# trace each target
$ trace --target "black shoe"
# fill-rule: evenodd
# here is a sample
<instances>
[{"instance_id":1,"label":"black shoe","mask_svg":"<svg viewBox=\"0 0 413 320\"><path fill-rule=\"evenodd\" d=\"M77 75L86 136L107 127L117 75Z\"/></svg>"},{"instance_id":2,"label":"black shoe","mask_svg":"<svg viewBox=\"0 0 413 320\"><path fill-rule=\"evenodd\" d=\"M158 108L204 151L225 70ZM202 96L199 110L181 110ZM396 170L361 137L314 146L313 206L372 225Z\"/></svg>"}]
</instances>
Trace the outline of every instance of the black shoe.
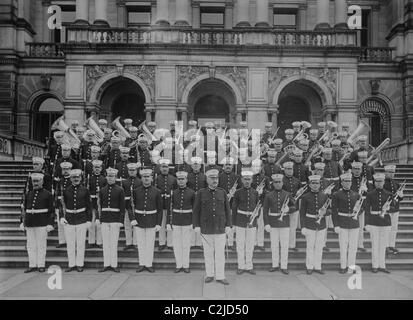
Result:
<instances>
[{"instance_id":1,"label":"black shoe","mask_svg":"<svg viewBox=\"0 0 413 320\"><path fill-rule=\"evenodd\" d=\"M145 267L148 272L152 273L156 272L155 271L153 267Z\"/></svg>"},{"instance_id":2,"label":"black shoe","mask_svg":"<svg viewBox=\"0 0 413 320\"><path fill-rule=\"evenodd\" d=\"M35 267L33 268L29 268L24 271L24 273L29 273L37 271L37 268Z\"/></svg>"},{"instance_id":3,"label":"black shoe","mask_svg":"<svg viewBox=\"0 0 413 320\"><path fill-rule=\"evenodd\" d=\"M309 269L306 270L307 275L311 275L313 272L313 270Z\"/></svg>"},{"instance_id":4,"label":"black shoe","mask_svg":"<svg viewBox=\"0 0 413 320\"><path fill-rule=\"evenodd\" d=\"M346 268L343 269L342 267L339 271L340 274L344 274L348 271L347 270Z\"/></svg>"},{"instance_id":5,"label":"black shoe","mask_svg":"<svg viewBox=\"0 0 413 320\"><path fill-rule=\"evenodd\" d=\"M83 272L84 268L82 267L77 267L77 271L79 272Z\"/></svg>"},{"instance_id":6,"label":"black shoe","mask_svg":"<svg viewBox=\"0 0 413 320\"><path fill-rule=\"evenodd\" d=\"M294 247L296 248L290 248L288 249L292 252L298 252L298 248Z\"/></svg>"},{"instance_id":7,"label":"black shoe","mask_svg":"<svg viewBox=\"0 0 413 320\"><path fill-rule=\"evenodd\" d=\"M388 274L392 273L391 272L385 268L378 268L378 271Z\"/></svg>"},{"instance_id":8,"label":"black shoe","mask_svg":"<svg viewBox=\"0 0 413 320\"><path fill-rule=\"evenodd\" d=\"M87 244L85 248L88 249L90 249L95 248L95 244Z\"/></svg>"},{"instance_id":9,"label":"black shoe","mask_svg":"<svg viewBox=\"0 0 413 320\"><path fill-rule=\"evenodd\" d=\"M123 251L133 250L134 248L134 246L132 245L128 245L124 247Z\"/></svg>"},{"instance_id":10,"label":"black shoe","mask_svg":"<svg viewBox=\"0 0 413 320\"><path fill-rule=\"evenodd\" d=\"M169 247L168 245L167 249L173 251L173 247Z\"/></svg>"},{"instance_id":11,"label":"black shoe","mask_svg":"<svg viewBox=\"0 0 413 320\"><path fill-rule=\"evenodd\" d=\"M331 250L327 247L323 247L323 252L328 252Z\"/></svg>"},{"instance_id":12,"label":"black shoe","mask_svg":"<svg viewBox=\"0 0 413 320\"><path fill-rule=\"evenodd\" d=\"M139 273L145 270L145 267L143 266L139 266L136 271L138 273Z\"/></svg>"},{"instance_id":13,"label":"black shoe","mask_svg":"<svg viewBox=\"0 0 413 320\"><path fill-rule=\"evenodd\" d=\"M215 279L212 277L206 277L205 279L205 283L209 283L213 281Z\"/></svg>"},{"instance_id":14,"label":"black shoe","mask_svg":"<svg viewBox=\"0 0 413 320\"><path fill-rule=\"evenodd\" d=\"M263 251L265 251L265 247L263 246L256 246L256 248L255 246L256 250Z\"/></svg>"},{"instance_id":15,"label":"black shoe","mask_svg":"<svg viewBox=\"0 0 413 320\"><path fill-rule=\"evenodd\" d=\"M399 253L399 250L395 248L393 248L393 252L391 252L395 255Z\"/></svg>"},{"instance_id":16,"label":"black shoe","mask_svg":"<svg viewBox=\"0 0 413 320\"><path fill-rule=\"evenodd\" d=\"M166 249L166 245L160 245L158 248L159 251L161 251L165 249Z\"/></svg>"},{"instance_id":17,"label":"black shoe","mask_svg":"<svg viewBox=\"0 0 413 320\"><path fill-rule=\"evenodd\" d=\"M358 248L358 251L362 252L366 252L367 250L364 248Z\"/></svg>"},{"instance_id":18,"label":"black shoe","mask_svg":"<svg viewBox=\"0 0 413 320\"><path fill-rule=\"evenodd\" d=\"M376 268L372 268L372 273L378 273L378 269Z\"/></svg>"},{"instance_id":19,"label":"black shoe","mask_svg":"<svg viewBox=\"0 0 413 320\"><path fill-rule=\"evenodd\" d=\"M70 272L78 270L77 269L77 267L73 266L75 267L70 267L65 270L65 272Z\"/></svg>"},{"instance_id":20,"label":"black shoe","mask_svg":"<svg viewBox=\"0 0 413 320\"><path fill-rule=\"evenodd\" d=\"M111 267L105 267L103 268L98 270L99 273L106 272L106 271L110 271L111 269Z\"/></svg>"},{"instance_id":21,"label":"black shoe","mask_svg":"<svg viewBox=\"0 0 413 320\"><path fill-rule=\"evenodd\" d=\"M40 273L44 273L46 271L45 268L46 267L39 267L38 270Z\"/></svg>"},{"instance_id":22,"label":"black shoe","mask_svg":"<svg viewBox=\"0 0 413 320\"><path fill-rule=\"evenodd\" d=\"M184 273L190 273L190 269L188 268L183 268Z\"/></svg>"},{"instance_id":23,"label":"black shoe","mask_svg":"<svg viewBox=\"0 0 413 320\"><path fill-rule=\"evenodd\" d=\"M111 270L116 273L120 273L120 269L117 267L111 267Z\"/></svg>"},{"instance_id":24,"label":"black shoe","mask_svg":"<svg viewBox=\"0 0 413 320\"><path fill-rule=\"evenodd\" d=\"M223 280L215 280L219 283L221 283L225 285L229 285L229 282L225 279L221 279Z\"/></svg>"},{"instance_id":25,"label":"black shoe","mask_svg":"<svg viewBox=\"0 0 413 320\"><path fill-rule=\"evenodd\" d=\"M68 246L65 244L59 244L55 247L58 248L65 248Z\"/></svg>"},{"instance_id":26,"label":"black shoe","mask_svg":"<svg viewBox=\"0 0 413 320\"><path fill-rule=\"evenodd\" d=\"M133 246L133 251L137 252L138 251L138 247L137 246Z\"/></svg>"},{"instance_id":27,"label":"black shoe","mask_svg":"<svg viewBox=\"0 0 413 320\"><path fill-rule=\"evenodd\" d=\"M97 244L96 243L95 248L100 249L102 249L102 245Z\"/></svg>"},{"instance_id":28,"label":"black shoe","mask_svg":"<svg viewBox=\"0 0 413 320\"><path fill-rule=\"evenodd\" d=\"M274 272L279 271L279 267L271 267L269 270L269 272Z\"/></svg>"},{"instance_id":29,"label":"black shoe","mask_svg":"<svg viewBox=\"0 0 413 320\"><path fill-rule=\"evenodd\" d=\"M175 273L180 273L182 269L183 268L176 268L174 272Z\"/></svg>"},{"instance_id":30,"label":"black shoe","mask_svg":"<svg viewBox=\"0 0 413 320\"><path fill-rule=\"evenodd\" d=\"M251 270L247 270L245 271L252 275L256 275L256 271L253 269L249 269Z\"/></svg>"},{"instance_id":31,"label":"black shoe","mask_svg":"<svg viewBox=\"0 0 413 320\"><path fill-rule=\"evenodd\" d=\"M236 271L237 275L240 275L244 273L244 270L240 269L237 269L237 273Z\"/></svg>"},{"instance_id":32,"label":"black shoe","mask_svg":"<svg viewBox=\"0 0 413 320\"><path fill-rule=\"evenodd\" d=\"M319 270L315 269L314 272L319 274L323 275L326 273L322 270Z\"/></svg>"},{"instance_id":33,"label":"black shoe","mask_svg":"<svg viewBox=\"0 0 413 320\"><path fill-rule=\"evenodd\" d=\"M290 274L289 273L288 269L281 269L281 272L286 275Z\"/></svg>"}]
</instances>

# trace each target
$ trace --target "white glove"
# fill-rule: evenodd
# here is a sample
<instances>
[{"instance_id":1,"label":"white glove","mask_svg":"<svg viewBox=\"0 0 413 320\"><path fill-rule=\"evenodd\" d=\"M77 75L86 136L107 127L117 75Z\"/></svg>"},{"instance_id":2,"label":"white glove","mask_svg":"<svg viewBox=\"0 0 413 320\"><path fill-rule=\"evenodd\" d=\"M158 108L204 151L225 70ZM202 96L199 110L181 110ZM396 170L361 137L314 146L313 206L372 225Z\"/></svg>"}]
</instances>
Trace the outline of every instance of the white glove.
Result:
<instances>
[{"instance_id":1,"label":"white glove","mask_svg":"<svg viewBox=\"0 0 413 320\"><path fill-rule=\"evenodd\" d=\"M402 191L400 194L400 198L404 198L404 193Z\"/></svg>"},{"instance_id":2,"label":"white glove","mask_svg":"<svg viewBox=\"0 0 413 320\"><path fill-rule=\"evenodd\" d=\"M169 231L173 230L172 229L171 225L169 224L166 225L166 230Z\"/></svg>"},{"instance_id":3,"label":"white glove","mask_svg":"<svg viewBox=\"0 0 413 320\"><path fill-rule=\"evenodd\" d=\"M229 226L225 227L225 233L228 234L231 232L231 227L227 227Z\"/></svg>"},{"instance_id":4,"label":"white glove","mask_svg":"<svg viewBox=\"0 0 413 320\"><path fill-rule=\"evenodd\" d=\"M269 225L265 225L265 230L266 232L270 232L271 230L271 226Z\"/></svg>"},{"instance_id":5,"label":"white glove","mask_svg":"<svg viewBox=\"0 0 413 320\"><path fill-rule=\"evenodd\" d=\"M90 221L87 221L86 223L86 227L88 230L91 226L92 225Z\"/></svg>"},{"instance_id":6,"label":"white glove","mask_svg":"<svg viewBox=\"0 0 413 320\"><path fill-rule=\"evenodd\" d=\"M96 225L100 225L100 220L98 219L96 219L95 222Z\"/></svg>"},{"instance_id":7,"label":"white glove","mask_svg":"<svg viewBox=\"0 0 413 320\"><path fill-rule=\"evenodd\" d=\"M367 186L361 186L360 189L361 192L367 192L368 189Z\"/></svg>"},{"instance_id":8,"label":"white glove","mask_svg":"<svg viewBox=\"0 0 413 320\"><path fill-rule=\"evenodd\" d=\"M161 230L161 226L160 225L156 225L155 228L155 232L159 232Z\"/></svg>"},{"instance_id":9,"label":"white glove","mask_svg":"<svg viewBox=\"0 0 413 320\"><path fill-rule=\"evenodd\" d=\"M305 236L307 232L307 229L306 228L302 228L301 231L302 235L304 235Z\"/></svg>"},{"instance_id":10,"label":"white glove","mask_svg":"<svg viewBox=\"0 0 413 320\"><path fill-rule=\"evenodd\" d=\"M65 218L61 218L60 221L61 224L63 225L68 224L67 220Z\"/></svg>"},{"instance_id":11,"label":"white glove","mask_svg":"<svg viewBox=\"0 0 413 320\"><path fill-rule=\"evenodd\" d=\"M138 224L139 223L135 220L132 220L131 223L132 226L137 226Z\"/></svg>"},{"instance_id":12,"label":"white glove","mask_svg":"<svg viewBox=\"0 0 413 320\"><path fill-rule=\"evenodd\" d=\"M340 227L334 227L334 229L335 233L339 234L340 230Z\"/></svg>"},{"instance_id":13,"label":"white glove","mask_svg":"<svg viewBox=\"0 0 413 320\"><path fill-rule=\"evenodd\" d=\"M122 223L118 223L119 227L123 227L123 224Z\"/></svg>"},{"instance_id":14,"label":"white glove","mask_svg":"<svg viewBox=\"0 0 413 320\"><path fill-rule=\"evenodd\" d=\"M25 230L24 224L22 222L19 227L20 230L23 231Z\"/></svg>"},{"instance_id":15,"label":"white glove","mask_svg":"<svg viewBox=\"0 0 413 320\"><path fill-rule=\"evenodd\" d=\"M365 230L369 232L370 234L371 230L370 225L366 225L365 228Z\"/></svg>"},{"instance_id":16,"label":"white glove","mask_svg":"<svg viewBox=\"0 0 413 320\"><path fill-rule=\"evenodd\" d=\"M47 225L46 227L46 231L49 232L54 230L53 226L51 225Z\"/></svg>"},{"instance_id":17,"label":"white glove","mask_svg":"<svg viewBox=\"0 0 413 320\"><path fill-rule=\"evenodd\" d=\"M199 227L195 227L194 230L196 233L200 233L201 232L201 228Z\"/></svg>"}]
</instances>

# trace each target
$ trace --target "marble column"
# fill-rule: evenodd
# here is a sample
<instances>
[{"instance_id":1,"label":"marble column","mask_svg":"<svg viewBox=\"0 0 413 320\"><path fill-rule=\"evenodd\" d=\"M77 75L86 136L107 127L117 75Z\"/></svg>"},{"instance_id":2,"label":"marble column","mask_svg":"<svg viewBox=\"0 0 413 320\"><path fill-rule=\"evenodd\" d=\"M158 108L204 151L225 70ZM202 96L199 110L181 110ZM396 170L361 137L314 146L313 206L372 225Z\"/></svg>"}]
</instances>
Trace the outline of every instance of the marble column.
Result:
<instances>
[{"instance_id":1,"label":"marble column","mask_svg":"<svg viewBox=\"0 0 413 320\"><path fill-rule=\"evenodd\" d=\"M348 11L347 4L347 0L335 0L335 29L348 29L347 20L347 9Z\"/></svg>"},{"instance_id":2,"label":"marble column","mask_svg":"<svg viewBox=\"0 0 413 320\"><path fill-rule=\"evenodd\" d=\"M191 20L190 15L191 1L189 0L176 0L176 21L174 25L177 26L190 26L191 24Z\"/></svg>"},{"instance_id":3,"label":"marble column","mask_svg":"<svg viewBox=\"0 0 413 320\"><path fill-rule=\"evenodd\" d=\"M182 110L181 119L183 123L183 129L184 131L187 130L188 120L188 115L187 110Z\"/></svg>"},{"instance_id":4,"label":"marble column","mask_svg":"<svg viewBox=\"0 0 413 320\"><path fill-rule=\"evenodd\" d=\"M157 19L155 24L161 26L170 26L169 19L169 1L167 0L157 0Z\"/></svg>"},{"instance_id":5,"label":"marble column","mask_svg":"<svg viewBox=\"0 0 413 320\"><path fill-rule=\"evenodd\" d=\"M233 18L234 11L234 7L232 3L230 4L226 4L225 9L225 29L231 29L233 28L233 24L234 16Z\"/></svg>"},{"instance_id":6,"label":"marble column","mask_svg":"<svg viewBox=\"0 0 413 320\"><path fill-rule=\"evenodd\" d=\"M89 0L76 0L76 17L75 24L84 25L89 25Z\"/></svg>"},{"instance_id":7,"label":"marble column","mask_svg":"<svg viewBox=\"0 0 413 320\"><path fill-rule=\"evenodd\" d=\"M95 20L93 24L96 25L109 26L108 22L107 21L107 0L95 0Z\"/></svg>"},{"instance_id":8,"label":"marble column","mask_svg":"<svg viewBox=\"0 0 413 320\"><path fill-rule=\"evenodd\" d=\"M325 29L330 29L329 18L329 0L317 0L317 23L315 27L316 30Z\"/></svg>"},{"instance_id":9,"label":"marble column","mask_svg":"<svg viewBox=\"0 0 413 320\"><path fill-rule=\"evenodd\" d=\"M237 0L237 22L236 27L250 27L249 16L249 0Z\"/></svg>"},{"instance_id":10,"label":"marble column","mask_svg":"<svg viewBox=\"0 0 413 320\"><path fill-rule=\"evenodd\" d=\"M152 121L151 113L150 109L149 112L147 109L146 114L146 121L148 122Z\"/></svg>"},{"instance_id":11,"label":"marble column","mask_svg":"<svg viewBox=\"0 0 413 320\"><path fill-rule=\"evenodd\" d=\"M195 3L195 1L192 5L192 12L193 24L192 22L193 28L200 28L200 8L199 3Z\"/></svg>"},{"instance_id":12,"label":"marble column","mask_svg":"<svg viewBox=\"0 0 413 320\"><path fill-rule=\"evenodd\" d=\"M236 120L238 126L242 120L242 113L241 111L237 111L236 116Z\"/></svg>"},{"instance_id":13,"label":"marble column","mask_svg":"<svg viewBox=\"0 0 413 320\"><path fill-rule=\"evenodd\" d=\"M256 22L255 27L269 27L268 16L269 18L269 4L268 0L259 0L261 1L257 1L256 10Z\"/></svg>"}]
</instances>

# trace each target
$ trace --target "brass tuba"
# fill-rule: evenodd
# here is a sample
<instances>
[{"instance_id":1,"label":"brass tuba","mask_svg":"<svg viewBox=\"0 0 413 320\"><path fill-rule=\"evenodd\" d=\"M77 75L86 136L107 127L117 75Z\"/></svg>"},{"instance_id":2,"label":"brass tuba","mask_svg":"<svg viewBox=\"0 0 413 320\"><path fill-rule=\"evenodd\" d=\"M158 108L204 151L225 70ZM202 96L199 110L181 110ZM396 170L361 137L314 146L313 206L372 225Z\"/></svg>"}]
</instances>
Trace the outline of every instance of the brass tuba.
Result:
<instances>
[{"instance_id":1,"label":"brass tuba","mask_svg":"<svg viewBox=\"0 0 413 320\"><path fill-rule=\"evenodd\" d=\"M126 139L127 138L131 138L131 137L128 131L124 128L120 122L120 117L119 115L112 123L112 127L115 128L115 129L112 134L116 136L116 133L118 133Z\"/></svg>"},{"instance_id":2,"label":"brass tuba","mask_svg":"<svg viewBox=\"0 0 413 320\"><path fill-rule=\"evenodd\" d=\"M379 146L372 151L371 155L367 160L367 164L370 165L373 163L375 157L377 157L380 153L390 142L390 138L386 138Z\"/></svg>"},{"instance_id":3,"label":"brass tuba","mask_svg":"<svg viewBox=\"0 0 413 320\"><path fill-rule=\"evenodd\" d=\"M103 132L96 123L93 119L92 117L91 117L87 119L85 123L86 127L94 131L95 133L95 139L98 143L102 143L104 138L104 134Z\"/></svg>"},{"instance_id":4,"label":"brass tuba","mask_svg":"<svg viewBox=\"0 0 413 320\"><path fill-rule=\"evenodd\" d=\"M347 144L348 143L353 146L354 146L355 142L356 142L356 138L364 133L366 133L370 131L371 130L370 126L365 122L366 121L360 120L360 123L356 129L347 140Z\"/></svg>"},{"instance_id":5,"label":"brass tuba","mask_svg":"<svg viewBox=\"0 0 413 320\"><path fill-rule=\"evenodd\" d=\"M80 145L81 143L80 139L78 137L75 132L71 129L69 127L64 121L63 116L61 116L53 123L51 129L54 130L56 129L61 131L65 133L64 139L66 143L73 147L75 143L76 144Z\"/></svg>"},{"instance_id":6,"label":"brass tuba","mask_svg":"<svg viewBox=\"0 0 413 320\"><path fill-rule=\"evenodd\" d=\"M301 121L301 123L302 129L300 131L293 140L293 142L297 142L303 138L304 136L307 140L309 135L305 134L305 130L311 128L311 123L310 123L306 121Z\"/></svg>"}]
</instances>

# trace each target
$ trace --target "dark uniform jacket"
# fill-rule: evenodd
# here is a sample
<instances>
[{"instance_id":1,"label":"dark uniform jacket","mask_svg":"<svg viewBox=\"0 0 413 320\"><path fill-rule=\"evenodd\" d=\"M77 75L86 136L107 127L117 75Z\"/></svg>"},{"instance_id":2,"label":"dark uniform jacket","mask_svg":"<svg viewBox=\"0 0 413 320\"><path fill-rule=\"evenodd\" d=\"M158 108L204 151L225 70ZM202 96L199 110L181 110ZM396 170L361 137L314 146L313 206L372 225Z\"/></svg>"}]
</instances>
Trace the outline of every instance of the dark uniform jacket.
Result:
<instances>
[{"instance_id":1,"label":"dark uniform jacket","mask_svg":"<svg viewBox=\"0 0 413 320\"><path fill-rule=\"evenodd\" d=\"M75 186L72 185L63 192L63 196L66 207L66 212L64 217L70 225L77 225L92 221L92 213L91 200L89 190L85 187L81 185ZM84 210L81 212L73 213L69 212L71 210Z\"/></svg>"},{"instance_id":2,"label":"dark uniform jacket","mask_svg":"<svg viewBox=\"0 0 413 320\"><path fill-rule=\"evenodd\" d=\"M291 198L293 199L296 195L297 191L302 187L301 183L296 177L292 176L293 177L288 177L284 175L283 181L283 185L282 189L290 193ZM298 206L298 200L296 204L295 203L296 210L297 212Z\"/></svg>"},{"instance_id":3,"label":"dark uniform jacket","mask_svg":"<svg viewBox=\"0 0 413 320\"><path fill-rule=\"evenodd\" d=\"M337 187L338 185L339 179L338 179L342 173L342 170L340 166L337 161L331 160L324 160L323 162L325 165L324 174L324 178L328 179L337 178L332 181L335 181L337 183Z\"/></svg>"},{"instance_id":4,"label":"dark uniform jacket","mask_svg":"<svg viewBox=\"0 0 413 320\"><path fill-rule=\"evenodd\" d=\"M219 175L219 179L218 186L223 189L228 193L229 191L233 186L236 181L237 181L237 190L240 183L240 179L238 175L233 172L229 173L229 174L223 171Z\"/></svg>"},{"instance_id":5,"label":"dark uniform jacket","mask_svg":"<svg viewBox=\"0 0 413 320\"><path fill-rule=\"evenodd\" d=\"M139 154L139 159L143 167L147 167L151 166L152 162L151 161L151 155L149 149L147 149L143 150L139 145L138 147L137 154Z\"/></svg>"},{"instance_id":6,"label":"dark uniform jacket","mask_svg":"<svg viewBox=\"0 0 413 320\"><path fill-rule=\"evenodd\" d=\"M369 146L366 150L366 148L361 148L353 150L350 155L344 162L344 170L347 171L350 167L351 169L351 165L354 161L358 162L359 161L358 156L358 152L364 151L368 151L368 158L371 154L372 150Z\"/></svg>"},{"instance_id":7,"label":"dark uniform jacket","mask_svg":"<svg viewBox=\"0 0 413 320\"><path fill-rule=\"evenodd\" d=\"M375 172L374 168L371 166L366 165L368 164L363 164L362 170L362 174L361 175L366 177L368 182L369 183L373 183L373 176Z\"/></svg>"},{"instance_id":8,"label":"dark uniform jacket","mask_svg":"<svg viewBox=\"0 0 413 320\"><path fill-rule=\"evenodd\" d=\"M157 225L161 225L163 213L162 200L161 194L160 190L153 186L146 187L142 185L135 189L133 195L133 199L135 206L135 212L129 211L129 215L130 221L136 220L138 223L137 227L144 228L153 228Z\"/></svg>"},{"instance_id":9,"label":"dark uniform jacket","mask_svg":"<svg viewBox=\"0 0 413 320\"><path fill-rule=\"evenodd\" d=\"M400 187L400 184L393 179L386 178L385 181L384 187L383 188L392 194L393 198ZM393 201L394 206L394 210L390 211L391 212L398 212L400 208L400 201L404 199L403 198L399 198L399 200L395 201Z\"/></svg>"},{"instance_id":10,"label":"dark uniform jacket","mask_svg":"<svg viewBox=\"0 0 413 320\"><path fill-rule=\"evenodd\" d=\"M85 167L84 170L84 174L87 176L93 175L93 166L92 161L94 160L86 160L85 164L81 164ZM102 172L103 176L106 171L105 165L102 162Z\"/></svg>"},{"instance_id":11,"label":"dark uniform jacket","mask_svg":"<svg viewBox=\"0 0 413 320\"><path fill-rule=\"evenodd\" d=\"M27 193L25 199L24 206L26 210L26 214L21 222L23 222L25 227L43 227L49 225L53 225L54 219L53 202L53 198L51 193L43 188L38 190L32 190ZM31 210L42 210L37 212Z\"/></svg>"},{"instance_id":12,"label":"dark uniform jacket","mask_svg":"<svg viewBox=\"0 0 413 320\"><path fill-rule=\"evenodd\" d=\"M131 195L133 190L142 185L142 184L141 180L137 177L129 177L127 180L123 181L123 187L125 194L125 203L126 209L130 210L131 208Z\"/></svg>"},{"instance_id":13,"label":"dark uniform jacket","mask_svg":"<svg viewBox=\"0 0 413 320\"><path fill-rule=\"evenodd\" d=\"M350 189L358 193L359 193L360 186L361 184L362 176L359 176L357 177L353 175L352 178L352 183ZM367 186L368 191L374 190L373 189L373 185L367 182L366 184Z\"/></svg>"},{"instance_id":14,"label":"dark uniform jacket","mask_svg":"<svg viewBox=\"0 0 413 320\"><path fill-rule=\"evenodd\" d=\"M391 193L383 189L375 189L367 193L366 199L364 203L365 205L365 225L382 226L391 226L391 219L389 214L384 215L383 219L379 214L372 214L371 211L381 211L384 204L392 195ZM394 211L394 205L392 202L389 212Z\"/></svg>"},{"instance_id":15,"label":"dark uniform jacket","mask_svg":"<svg viewBox=\"0 0 413 320\"><path fill-rule=\"evenodd\" d=\"M51 176L47 173L43 172L40 172L44 175L43 180L43 188L48 191L51 192L52 188L52 180ZM26 182L28 186L28 191L34 190L33 189L32 181L29 175L27 182Z\"/></svg>"},{"instance_id":16,"label":"dark uniform jacket","mask_svg":"<svg viewBox=\"0 0 413 320\"><path fill-rule=\"evenodd\" d=\"M62 174L62 170L60 166L61 163L64 162L68 162L72 163L72 169L81 169L79 162L70 157L68 158L59 158L56 163L55 170L55 171L53 175L55 177L60 177Z\"/></svg>"},{"instance_id":17,"label":"dark uniform jacket","mask_svg":"<svg viewBox=\"0 0 413 320\"><path fill-rule=\"evenodd\" d=\"M358 193L352 190L346 190L342 189L332 194L332 218L334 226L346 229L352 229L359 228L359 224L358 219L353 219L352 217L340 215L339 213L352 214L355 205L360 196ZM361 212L363 209L361 207Z\"/></svg>"},{"instance_id":18,"label":"dark uniform jacket","mask_svg":"<svg viewBox=\"0 0 413 320\"><path fill-rule=\"evenodd\" d=\"M202 172L196 173L192 171L188 174L188 184L187 182L188 187L196 192L197 192L201 189L205 188L207 186L206 177Z\"/></svg>"},{"instance_id":19,"label":"dark uniform jacket","mask_svg":"<svg viewBox=\"0 0 413 320\"><path fill-rule=\"evenodd\" d=\"M233 225L239 227L246 228L249 223L251 216L251 214L254 210L259 200L259 196L257 191L253 187L247 188L243 187L236 191L233 199L232 208L232 219ZM257 223L258 215L254 220L253 227L257 227ZM238 211L249 212L250 214L248 215L244 213Z\"/></svg>"},{"instance_id":20,"label":"dark uniform jacket","mask_svg":"<svg viewBox=\"0 0 413 320\"><path fill-rule=\"evenodd\" d=\"M91 158L91 147L95 145L93 142L87 142L85 141L81 143L80 148L80 159L84 160L86 159L90 160Z\"/></svg>"},{"instance_id":21,"label":"dark uniform jacket","mask_svg":"<svg viewBox=\"0 0 413 320\"><path fill-rule=\"evenodd\" d=\"M296 211L294 202L291 197L291 194L285 190L281 189L282 190L275 190L267 194L264 200L263 211L264 225L269 225L273 228L289 228L290 225L289 214ZM281 210L284 202L288 198L287 203L289 209L288 213L284 215L282 221L278 220L282 215L275 216L271 214L281 214Z\"/></svg>"},{"instance_id":22,"label":"dark uniform jacket","mask_svg":"<svg viewBox=\"0 0 413 320\"><path fill-rule=\"evenodd\" d=\"M108 168L110 167L113 168L121 161L121 154L119 149L113 149L111 146L107 148L107 152L105 162L105 167Z\"/></svg>"},{"instance_id":23,"label":"dark uniform jacket","mask_svg":"<svg viewBox=\"0 0 413 320\"><path fill-rule=\"evenodd\" d=\"M100 191L103 187L107 185L107 180L105 179L107 178L102 175L96 175L94 174L89 176L88 181L89 190L92 204L92 208L96 209L97 211L97 199L98 191Z\"/></svg>"},{"instance_id":24,"label":"dark uniform jacket","mask_svg":"<svg viewBox=\"0 0 413 320\"><path fill-rule=\"evenodd\" d=\"M172 212L170 207L168 208L167 217L167 224L175 225L180 226L187 226L192 224L192 211L195 200L195 191L187 187L183 188L178 188L173 190L172 199Z\"/></svg>"},{"instance_id":25,"label":"dark uniform jacket","mask_svg":"<svg viewBox=\"0 0 413 320\"><path fill-rule=\"evenodd\" d=\"M255 189L255 191L263 180L264 178L264 186L263 193L260 195L259 196L261 201L263 201L265 197L266 193L268 193L271 189L272 185L271 184L271 179L261 173L257 173L259 174L254 174L253 177L251 187Z\"/></svg>"},{"instance_id":26,"label":"dark uniform jacket","mask_svg":"<svg viewBox=\"0 0 413 320\"><path fill-rule=\"evenodd\" d=\"M225 227L232 227L231 212L226 191L223 189L218 187L213 190L208 187L200 190L196 195L193 211L193 224L194 228L199 227L201 228L201 233L206 234L221 234L225 233Z\"/></svg>"},{"instance_id":27,"label":"dark uniform jacket","mask_svg":"<svg viewBox=\"0 0 413 320\"><path fill-rule=\"evenodd\" d=\"M264 172L265 175L270 178L274 174L278 174L282 173L281 166L276 164L277 163L266 163L263 168Z\"/></svg>"},{"instance_id":28,"label":"dark uniform jacket","mask_svg":"<svg viewBox=\"0 0 413 320\"><path fill-rule=\"evenodd\" d=\"M316 217L308 217L307 215L317 216L319 210L325 203L329 197L321 191L316 193L311 191L305 194L301 197L300 210L299 208L300 216L301 227L312 230L322 230L326 228L326 224L325 217L322 218L319 225L315 222L319 219ZM327 208L326 216L331 215L331 210Z\"/></svg>"},{"instance_id":29,"label":"dark uniform jacket","mask_svg":"<svg viewBox=\"0 0 413 320\"><path fill-rule=\"evenodd\" d=\"M110 185L108 184L101 189L99 194L101 207L101 211L98 216L98 219L103 223L124 223L125 209L125 193L122 188L115 184ZM116 210L107 210L108 209L114 209Z\"/></svg>"},{"instance_id":30,"label":"dark uniform jacket","mask_svg":"<svg viewBox=\"0 0 413 320\"><path fill-rule=\"evenodd\" d=\"M310 174L309 169L309 168L302 163L298 163L294 162L293 172L293 176L297 178L301 183L302 185L308 182L308 178Z\"/></svg>"},{"instance_id":31,"label":"dark uniform jacket","mask_svg":"<svg viewBox=\"0 0 413 320\"><path fill-rule=\"evenodd\" d=\"M170 204L171 190L176 189L177 187L177 182L176 178L172 175L170 174L166 175L158 174L156 178L155 183L155 187L159 189L161 191L162 203L163 209L168 209Z\"/></svg>"},{"instance_id":32,"label":"dark uniform jacket","mask_svg":"<svg viewBox=\"0 0 413 320\"><path fill-rule=\"evenodd\" d=\"M56 204L55 202L55 206L61 208L61 203L60 199L61 199L63 195L63 191L64 191L69 188L72 184L69 176L65 177L61 177L59 181L56 182L55 190L56 200L58 200Z\"/></svg>"},{"instance_id":33,"label":"dark uniform jacket","mask_svg":"<svg viewBox=\"0 0 413 320\"><path fill-rule=\"evenodd\" d=\"M120 160L122 161L118 162L115 169L119 170L118 171L118 179L122 179L122 184L124 179L125 180L129 177L127 165L127 164L131 163L127 160ZM121 185L120 181L118 184L119 185Z\"/></svg>"},{"instance_id":34,"label":"dark uniform jacket","mask_svg":"<svg viewBox=\"0 0 413 320\"><path fill-rule=\"evenodd\" d=\"M62 145L56 144L52 144L49 149L49 152L48 152L50 159L51 163L55 163L56 160L62 157L61 146Z\"/></svg>"}]
</instances>

